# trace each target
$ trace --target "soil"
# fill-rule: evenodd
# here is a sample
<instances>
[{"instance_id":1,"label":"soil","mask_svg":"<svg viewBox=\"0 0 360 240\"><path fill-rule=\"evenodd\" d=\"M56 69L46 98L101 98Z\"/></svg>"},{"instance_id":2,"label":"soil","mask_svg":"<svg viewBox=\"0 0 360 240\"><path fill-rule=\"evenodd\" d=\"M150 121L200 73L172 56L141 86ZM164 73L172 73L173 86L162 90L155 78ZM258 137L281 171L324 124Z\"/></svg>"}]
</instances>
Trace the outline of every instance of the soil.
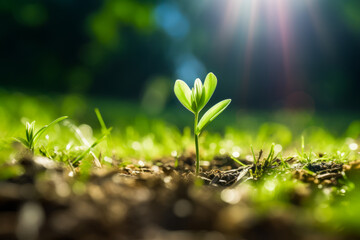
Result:
<instances>
[{"instance_id":1,"label":"soil","mask_svg":"<svg viewBox=\"0 0 360 240\"><path fill-rule=\"evenodd\" d=\"M185 239L293 239L359 239L360 236L338 235L324 231L313 226L311 222L299 222L292 212L277 209L267 214L259 214L249 200L246 186L241 183L248 181L255 181L250 172L255 170L255 166L245 160L240 160L251 166L240 166L228 157L217 157L207 166L202 167L203 171L198 177L194 177L194 155L180 157L178 166L174 167L175 159L169 158L154 160L152 164L134 161L134 165L119 167L121 161L115 162L113 167L94 168L89 176L77 176L66 164L56 163L43 157L23 156L12 164L21 165L24 170L23 174L0 182L0 239L80 239L148 239L152 240ZM360 168L360 161L346 165L320 162L306 166L308 170L304 170L304 166L295 166L293 170L294 178L313 184L337 185L343 176L342 172ZM236 186L243 194L241 200L235 204L226 203L220 197L222 190ZM294 210L301 208L301 198L307 198L306 190L292 193L292 199ZM87 178L77 182L77 178Z\"/></svg>"}]
</instances>

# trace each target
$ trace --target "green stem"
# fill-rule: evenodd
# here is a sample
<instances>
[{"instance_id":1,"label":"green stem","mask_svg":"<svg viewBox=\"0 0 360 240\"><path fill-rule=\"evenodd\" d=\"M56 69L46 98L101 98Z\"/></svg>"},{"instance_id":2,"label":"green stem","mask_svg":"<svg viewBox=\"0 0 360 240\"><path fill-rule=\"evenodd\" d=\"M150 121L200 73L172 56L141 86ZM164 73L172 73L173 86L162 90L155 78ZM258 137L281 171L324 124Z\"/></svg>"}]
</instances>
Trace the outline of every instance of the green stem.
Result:
<instances>
[{"instance_id":1,"label":"green stem","mask_svg":"<svg viewBox=\"0 0 360 240\"><path fill-rule=\"evenodd\" d=\"M196 175L198 175L200 167L199 150L199 146L198 142L199 134L196 133L196 130L198 122L198 113L195 113L194 131L195 142L196 154Z\"/></svg>"}]
</instances>

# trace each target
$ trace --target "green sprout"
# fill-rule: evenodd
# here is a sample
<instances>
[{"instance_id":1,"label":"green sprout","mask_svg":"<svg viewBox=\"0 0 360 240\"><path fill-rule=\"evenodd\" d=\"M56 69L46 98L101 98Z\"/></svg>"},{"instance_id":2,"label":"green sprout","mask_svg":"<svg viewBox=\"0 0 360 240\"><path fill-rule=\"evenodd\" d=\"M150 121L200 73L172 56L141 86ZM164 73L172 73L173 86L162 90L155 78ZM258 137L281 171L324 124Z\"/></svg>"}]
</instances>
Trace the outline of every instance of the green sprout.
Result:
<instances>
[{"instance_id":1,"label":"green sprout","mask_svg":"<svg viewBox=\"0 0 360 240\"><path fill-rule=\"evenodd\" d=\"M185 82L181 80L177 80L175 83L174 90L176 96L183 106L193 113L194 113L195 117L194 122L194 131L196 154L196 175L198 175L200 162L199 158L199 146L198 139L203 129L219 115L230 103L232 99L227 99L222 101L218 103L212 107L204 114L199 122L198 121L200 111L201 111L208 102L213 94L215 90L217 83L217 77L212 73L210 73L205 77L204 86L199 78L195 79L194 87L190 90L189 86Z\"/></svg>"},{"instance_id":2,"label":"green sprout","mask_svg":"<svg viewBox=\"0 0 360 240\"><path fill-rule=\"evenodd\" d=\"M33 152L34 152L35 146L40 136L51 126L69 117L65 116L64 116L59 118L58 118L49 124L44 126L41 128L36 132L35 131L35 121L31 122L32 123L26 122L26 139L20 137L15 139L20 142L29 149Z\"/></svg>"}]
</instances>

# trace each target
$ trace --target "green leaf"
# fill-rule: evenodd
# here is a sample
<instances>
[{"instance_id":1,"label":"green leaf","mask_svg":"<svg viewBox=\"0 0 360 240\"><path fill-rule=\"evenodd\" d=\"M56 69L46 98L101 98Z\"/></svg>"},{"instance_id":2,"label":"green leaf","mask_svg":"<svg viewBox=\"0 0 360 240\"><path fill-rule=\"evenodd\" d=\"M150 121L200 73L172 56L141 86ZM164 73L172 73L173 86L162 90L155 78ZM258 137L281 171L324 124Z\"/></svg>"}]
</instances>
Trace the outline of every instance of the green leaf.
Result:
<instances>
[{"instance_id":1,"label":"green leaf","mask_svg":"<svg viewBox=\"0 0 360 240\"><path fill-rule=\"evenodd\" d=\"M196 132L197 134L201 133L202 130L219 115L222 111L226 109L226 107L230 104L231 100L232 99L227 99L218 103L208 110L203 116L199 122L197 126Z\"/></svg>"},{"instance_id":2,"label":"green leaf","mask_svg":"<svg viewBox=\"0 0 360 240\"><path fill-rule=\"evenodd\" d=\"M35 121L34 121L30 123L28 122L26 122L26 137L28 142L31 142L32 141L34 136L33 137L34 133L35 125Z\"/></svg>"},{"instance_id":3,"label":"green leaf","mask_svg":"<svg viewBox=\"0 0 360 240\"><path fill-rule=\"evenodd\" d=\"M204 89L203 89L205 92L205 97L202 107L201 105L201 109L206 105L212 96L216 88L217 84L217 79L215 75L211 72L206 76L204 83Z\"/></svg>"},{"instance_id":4,"label":"green leaf","mask_svg":"<svg viewBox=\"0 0 360 240\"><path fill-rule=\"evenodd\" d=\"M18 138L14 138L15 140L21 143L25 146L29 148L29 144L28 141L23 138L19 137Z\"/></svg>"},{"instance_id":5,"label":"green leaf","mask_svg":"<svg viewBox=\"0 0 360 240\"><path fill-rule=\"evenodd\" d=\"M201 106L202 105L204 101L203 86L201 81L198 77L195 81L194 86L195 98L197 105Z\"/></svg>"},{"instance_id":6,"label":"green leaf","mask_svg":"<svg viewBox=\"0 0 360 240\"><path fill-rule=\"evenodd\" d=\"M187 84L184 81L180 80L176 80L174 87L174 91L176 96L183 106L187 108L189 111L194 112L191 107L191 91Z\"/></svg>"},{"instance_id":7,"label":"green leaf","mask_svg":"<svg viewBox=\"0 0 360 240\"><path fill-rule=\"evenodd\" d=\"M194 96L192 96L191 101L192 108L194 111L195 112L200 112L205 105L205 92L204 87L200 79L198 77L195 81L193 89L192 89ZM194 102L195 104L192 103Z\"/></svg>"}]
</instances>

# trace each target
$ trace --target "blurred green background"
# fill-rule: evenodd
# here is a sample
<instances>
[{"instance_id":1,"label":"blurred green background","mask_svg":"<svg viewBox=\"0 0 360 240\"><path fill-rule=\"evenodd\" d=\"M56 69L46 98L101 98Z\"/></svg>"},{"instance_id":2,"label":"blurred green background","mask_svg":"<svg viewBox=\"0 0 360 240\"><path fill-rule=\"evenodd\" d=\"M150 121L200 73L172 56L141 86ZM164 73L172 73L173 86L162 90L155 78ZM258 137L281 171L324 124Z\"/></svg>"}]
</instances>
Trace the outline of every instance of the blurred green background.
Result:
<instances>
[{"instance_id":1,"label":"blurred green background","mask_svg":"<svg viewBox=\"0 0 360 240\"><path fill-rule=\"evenodd\" d=\"M0 19L2 27L0 33L0 88L7 92L20 92L36 95L41 93L51 97L55 94L72 94L94 98L132 101L140 104L148 111L155 114L163 112L166 107L179 106L172 93L172 85L176 79L183 79L191 85L196 77L204 78L207 72L213 71L219 80L218 89L215 93L214 99L232 98L234 107L246 110L303 109L314 111L348 110L354 112L359 110L360 95L358 95L360 70L359 66L360 52L360 3L355 0L335 1L317 0L270 0L266 1L238 0L217 1L213 0L184 1L158 0L90 0L86 1L64 0L1 0L0 5Z\"/></svg>"}]
</instances>

